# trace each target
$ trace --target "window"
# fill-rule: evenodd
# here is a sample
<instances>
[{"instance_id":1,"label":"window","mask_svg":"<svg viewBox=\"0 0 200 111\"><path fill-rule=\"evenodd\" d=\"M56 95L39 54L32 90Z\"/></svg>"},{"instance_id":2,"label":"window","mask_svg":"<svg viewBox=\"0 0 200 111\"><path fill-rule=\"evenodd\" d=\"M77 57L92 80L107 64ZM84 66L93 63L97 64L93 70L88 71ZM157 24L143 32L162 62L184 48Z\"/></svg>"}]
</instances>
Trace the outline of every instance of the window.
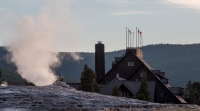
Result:
<instances>
[{"instance_id":1,"label":"window","mask_svg":"<svg viewBox=\"0 0 200 111\"><path fill-rule=\"evenodd\" d=\"M131 66L134 66L134 62L131 62Z\"/></svg>"},{"instance_id":2,"label":"window","mask_svg":"<svg viewBox=\"0 0 200 111\"><path fill-rule=\"evenodd\" d=\"M132 63L128 62L128 66L131 66L131 64Z\"/></svg>"},{"instance_id":3,"label":"window","mask_svg":"<svg viewBox=\"0 0 200 111\"><path fill-rule=\"evenodd\" d=\"M128 66L134 66L134 62L128 62Z\"/></svg>"}]
</instances>

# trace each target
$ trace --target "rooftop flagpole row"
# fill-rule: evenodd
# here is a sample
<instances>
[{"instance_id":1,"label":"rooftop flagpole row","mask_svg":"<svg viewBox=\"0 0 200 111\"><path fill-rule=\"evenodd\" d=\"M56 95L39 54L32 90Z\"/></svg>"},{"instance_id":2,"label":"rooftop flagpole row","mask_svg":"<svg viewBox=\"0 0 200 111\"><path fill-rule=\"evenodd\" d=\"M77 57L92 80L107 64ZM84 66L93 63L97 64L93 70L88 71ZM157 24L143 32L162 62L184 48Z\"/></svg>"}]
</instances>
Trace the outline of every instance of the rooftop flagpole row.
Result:
<instances>
[{"instance_id":1,"label":"rooftop flagpole row","mask_svg":"<svg viewBox=\"0 0 200 111\"><path fill-rule=\"evenodd\" d=\"M141 29L140 31L139 28L136 27L136 32L134 33L135 32L133 31L132 31L128 28L126 26L126 48L131 48L131 49L135 47L136 48L142 48L143 46L143 42L142 33ZM134 34L137 36L134 38ZM133 36L130 35L132 35L133 33Z\"/></svg>"}]
</instances>

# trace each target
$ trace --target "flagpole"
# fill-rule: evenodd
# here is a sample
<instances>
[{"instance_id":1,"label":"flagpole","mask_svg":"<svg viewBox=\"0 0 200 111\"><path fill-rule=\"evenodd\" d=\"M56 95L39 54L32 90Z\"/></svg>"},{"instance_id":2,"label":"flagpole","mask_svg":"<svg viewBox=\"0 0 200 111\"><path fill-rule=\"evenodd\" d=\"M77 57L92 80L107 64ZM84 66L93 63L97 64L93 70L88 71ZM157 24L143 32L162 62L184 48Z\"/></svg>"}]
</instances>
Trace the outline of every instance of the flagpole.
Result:
<instances>
[{"instance_id":1,"label":"flagpole","mask_svg":"<svg viewBox=\"0 0 200 111\"><path fill-rule=\"evenodd\" d=\"M131 30L130 32L130 48L131 46Z\"/></svg>"},{"instance_id":2,"label":"flagpole","mask_svg":"<svg viewBox=\"0 0 200 111\"><path fill-rule=\"evenodd\" d=\"M139 28L137 34L138 32L138 48L140 48L140 43L139 45L140 41L139 43L140 39L140 34L139 33L140 31Z\"/></svg>"},{"instance_id":3,"label":"flagpole","mask_svg":"<svg viewBox=\"0 0 200 111\"><path fill-rule=\"evenodd\" d=\"M129 49L130 47L130 42L131 36L130 29L129 31Z\"/></svg>"},{"instance_id":4,"label":"flagpole","mask_svg":"<svg viewBox=\"0 0 200 111\"><path fill-rule=\"evenodd\" d=\"M134 49L134 31L133 33L133 40L132 45Z\"/></svg>"},{"instance_id":5,"label":"flagpole","mask_svg":"<svg viewBox=\"0 0 200 111\"><path fill-rule=\"evenodd\" d=\"M143 49L143 37L142 39L142 51ZM141 35L142 37L142 34Z\"/></svg>"},{"instance_id":6,"label":"flagpole","mask_svg":"<svg viewBox=\"0 0 200 111\"><path fill-rule=\"evenodd\" d=\"M131 47L131 34L132 34L130 29L130 41L129 42L130 46L128 47Z\"/></svg>"},{"instance_id":7,"label":"flagpole","mask_svg":"<svg viewBox=\"0 0 200 111\"><path fill-rule=\"evenodd\" d=\"M137 39L138 49L139 47L139 35L137 31ZM137 30L139 31L139 27Z\"/></svg>"},{"instance_id":8,"label":"flagpole","mask_svg":"<svg viewBox=\"0 0 200 111\"><path fill-rule=\"evenodd\" d=\"M127 26L126 28L126 50L127 48Z\"/></svg>"},{"instance_id":9,"label":"flagpole","mask_svg":"<svg viewBox=\"0 0 200 111\"><path fill-rule=\"evenodd\" d=\"M131 31L130 33L130 48L131 46Z\"/></svg>"},{"instance_id":10,"label":"flagpole","mask_svg":"<svg viewBox=\"0 0 200 111\"><path fill-rule=\"evenodd\" d=\"M137 47L137 26L136 28L136 49Z\"/></svg>"},{"instance_id":11,"label":"flagpole","mask_svg":"<svg viewBox=\"0 0 200 111\"><path fill-rule=\"evenodd\" d=\"M140 31L139 28L137 33L138 35L138 48L140 48L140 37L139 33Z\"/></svg>"},{"instance_id":12,"label":"flagpole","mask_svg":"<svg viewBox=\"0 0 200 111\"><path fill-rule=\"evenodd\" d=\"M130 45L130 30L129 28L128 37L129 35L128 44L129 44L128 47L129 49Z\"/></svg>"},{"instance_id":13,"label":"flagpole","mask_svg":"<svg viewBox=\"0 0 200 111\"><path fill-rule=\"evenodd\" d=\"M138 48L140 48L140 33L139 35L140 31L138 28Z\"/></svg>"},{"instance_id":14,"label":"flagpole","mask_svg":"<svg viewBox=\"0 0 200 111\"><path fill-rule=\"evenodd\" d=\"M138 42L137 40L138 44L138 48L140 48L140 44L139 40L140 42L140 37L139 33L138 33L139 32L139 28L138 27L138 32L137 32L138 36Z\"/></svg>"},{"instance_id":15,"label":"flagpole","mask_svg":"<svg viewBox=\"0 0 200 111\"><path fill-rule=\"evenodd\" d=\"M129 46L129 28L128 30L128 48Z\"/></svg>"},{"instance_id":16,"label":"flagpole","mask_svg":"<svg viewBox=\"0 0 200 111\"><path fill-rule=\"evenodd\" d=\"M140 32L140 48L142 45L142 32Z\"/></svg>"}]
</instances>

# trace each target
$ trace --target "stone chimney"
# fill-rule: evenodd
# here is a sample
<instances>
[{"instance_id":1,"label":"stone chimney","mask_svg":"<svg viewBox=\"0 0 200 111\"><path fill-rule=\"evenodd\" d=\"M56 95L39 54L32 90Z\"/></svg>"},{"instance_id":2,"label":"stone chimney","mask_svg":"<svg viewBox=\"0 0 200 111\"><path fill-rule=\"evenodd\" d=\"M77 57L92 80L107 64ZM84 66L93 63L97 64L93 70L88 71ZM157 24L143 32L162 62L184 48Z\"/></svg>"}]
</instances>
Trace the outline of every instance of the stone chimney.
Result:
<instances>
[{"instance_id":1,"label":"stone chimney","mask_svg":"<svg viewBox=\"0 0 200 111\"><path fill-rule=\"evenodd\" d=\"M105 73L105 60L104 47L104 43L103 45L101 41L98 41L97 45L96 43L95 46L95 71L97 75L96 82L97 80L97 83L104 77Z\"/></svg>"}]
</instances>

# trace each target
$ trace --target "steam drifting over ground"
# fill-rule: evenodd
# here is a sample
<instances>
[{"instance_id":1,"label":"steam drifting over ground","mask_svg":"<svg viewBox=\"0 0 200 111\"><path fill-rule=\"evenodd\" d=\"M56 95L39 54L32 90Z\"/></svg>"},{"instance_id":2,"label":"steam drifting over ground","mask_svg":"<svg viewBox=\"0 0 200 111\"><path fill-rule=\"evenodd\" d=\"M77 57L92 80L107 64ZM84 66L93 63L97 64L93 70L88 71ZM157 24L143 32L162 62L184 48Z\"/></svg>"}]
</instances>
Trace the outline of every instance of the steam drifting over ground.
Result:
<instances>
[{"instance_id":1,"label":"steam drifting over ground","mask_svg":"<svg viewBox=\"0 0 200 111\"><path fill-rule=\"evenodd\" d=\"M56 80L56 76L52 70L53 67L59 66L60 62L58 58L58 52L57 48L58 44L56 43L63 41L74 41L68 38L73 38L73 32L70 32L71 28L67 27L67 25L71 25L72 23L69 12L66 8L70 6L71 2L70 0L65 1L63 0L54 1L52 0L47 1L47 5L42 8L41 11L37 17L33 17L29 15L24 15L19 19L15 25L15 31L12 38L9 46L7 49L11 55L11 62L15 63L17 67L19 74L24 78L38 86L42 86L52 84ZM74 53L70 55L75 59L73 60L78 60L82 59L78 54ZM53 14L57 14L56 16Z\"/></svg>"}]
</instances>

